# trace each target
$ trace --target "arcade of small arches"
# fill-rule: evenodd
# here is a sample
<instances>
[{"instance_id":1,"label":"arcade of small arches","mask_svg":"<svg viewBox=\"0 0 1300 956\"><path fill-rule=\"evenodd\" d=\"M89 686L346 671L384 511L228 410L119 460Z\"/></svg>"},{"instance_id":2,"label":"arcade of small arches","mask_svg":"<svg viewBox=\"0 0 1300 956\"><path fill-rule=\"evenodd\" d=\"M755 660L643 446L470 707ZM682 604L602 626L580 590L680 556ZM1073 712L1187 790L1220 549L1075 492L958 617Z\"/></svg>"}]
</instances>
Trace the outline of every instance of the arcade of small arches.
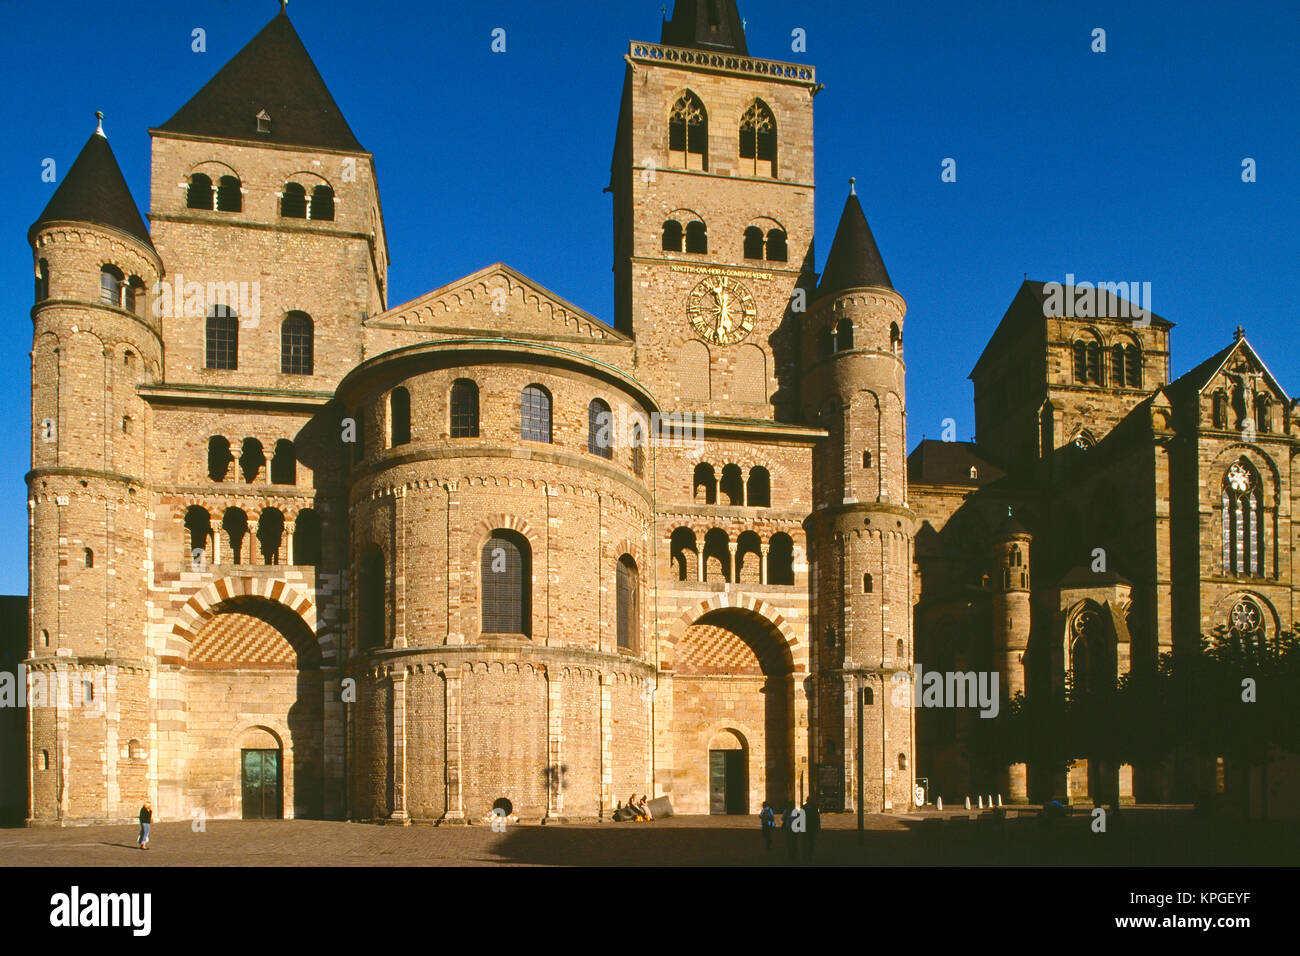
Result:
<instances>
[{"instance_id":1,"label":"arcade of small arches","mask_svg":"<svg viewBox=\"0 0 1300 956\"><path fill-rule=\"evenodd\" d=\"M668 538L670 560L678 581L745 583L788 586L795 585L793 565L794 545L792 537L784 532L773 532L765 542L757 531L747 530L740 533L733 542L725 530L716 527L708 529L681 526L673 530Z\"/></svg>"},{"instance_id":2,"label":"arcade of small arches","mask_svg":"<svg viewBox=\"0 0 1300 956\"><path fill-rule=\"evenodd\" d=\"M1073 378L1076 384L1107 386L1121 388L1141 388L1143 384L1143 360L1141 346L1136 339L1126 335L1109 344L1104 343L1098 333L1092 330L1084 330L1075 335L1072 346L1073 362Z\"/></svg>"},{"instance_id":3,"label":"arcade of small arches","mask_svg":"<svg viewBox=\"0 0 1300 956\"><path fill-rule=\"evenodd\" d=\"M1226 388L1220 388L1212 394L1212 420L1214 429L1227 430L1233 425L1231 412L1236 409L1239 422L1252 424L1257 433L1265 434L1273 431L1273 400L1271 395L1264 391L1259 391L1250 399L1244 386L1239 384L1233 388L1231 396Z\"/></svg>"},{"instance_id":4,"label":"arcade of small arches","mask_svg":"<svg viewBox=\"0 0 1300 956\"><path fill-rule=\"evenodd\" d=\"M686 210L677 210L662 225L661 244L664 251L692 254L709 253L707 225L699 216ZM743 255L746 260L767 261L784 263L788 261L788 243L786 231L772 220L765 221L771 224L766 227L756 222L746 227L743 233Z\"/></svg>"},{"instance_id":5,"label":"arcade of small arches","mask_svg":"<svg viewBox=\"0 0 1300 956\"><path fill-rule=\"evenodd\" d=\"M182 518L188 544L190 563L197 566L252 565L256 564L314 566L321 562L321 523L318 513L310 507L286 511L273 506L264 507L252 517L241 507L229 506L220 511L220 522L214 527L212 512L205 506L196 504L187 507Z\"/></svg>"},{"instance_id":6,"label":"arcade of small arches","mask_svg":"<svg viewBox=\"0 0 1300 956\"><path fill-rule=\"evenodd\" d=\"M747 479L743 477L741 467L734 463L724 464L719 477L713 464L702 462L695 466L692 484L694 501L703 504L724 504L730 506L771 508L771 478L769 470L763 466L751 466ZM719 493L726 499L720 503Z\"/></svg>"},{"instance_id":7,"label":"arcade of small arches","mask_svg":"<svg viewBox=\"0 0 1300 956\"><path fill-rule=\"evenodd\" d=\"M819 358L826 358L838 352L850 350L856 347L854 337L854 325L851 319L845 316L833 324L821 329L817 336L817 352ZM898 355L902 347L902 332L897 322L890 322L890 353Z\"/></svg>"},{"instance_id":8,"label":"arcade of small arches","mask_svg":"<svg viewBox=\"0 0 1300 956\"><path fill-rule=\"evenodd\" d=\"M263 477L274 485L297 486L297 457L294 442L287 439L276 439L269 467L262 440L248 436L241 441L239 459L234 458L231 441L224 436L214 435L209 438L207 454L207 477L211 482L222 483L228 479L232 463L238 465L238 472L246 484L253 484Z\"/></svg>"},{"instance_id":9,"label":"arcade of small arches","mask_svg":"<svg viewBox=\"0 0 1300 956\"><path fill-rule=\"evenodd\" d=\"M243 211L243 192L241 179L232 173L211 176L203 172L192 172L186 185L186 207L190 209L238 213ZM322 181L311 185L310 191L301 183L291 179L285 183L279 196L281 217L309 220L333 221L335 217L335 194L332 186ZM301 174L299 178L319 179L313 174Z\"/></svg>"}]
</instances>

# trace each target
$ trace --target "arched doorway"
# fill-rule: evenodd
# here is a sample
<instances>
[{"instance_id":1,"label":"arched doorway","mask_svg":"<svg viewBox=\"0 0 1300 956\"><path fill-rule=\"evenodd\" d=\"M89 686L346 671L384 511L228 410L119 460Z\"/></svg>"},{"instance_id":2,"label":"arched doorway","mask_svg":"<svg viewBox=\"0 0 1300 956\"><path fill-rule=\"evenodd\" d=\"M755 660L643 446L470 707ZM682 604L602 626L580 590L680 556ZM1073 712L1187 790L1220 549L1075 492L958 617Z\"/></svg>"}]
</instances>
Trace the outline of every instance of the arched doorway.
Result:
<instances>
[{"instance_id":1,"label":"arched doorway","mask_svg":"<svg viewBox=\"0 0 1300 956\"><path fill-rule=\"evenodd\" d=\"M310 627L295 610L269 598L243 594L214 604L212 613L194 633L184 665L185 732L182 786L184 809L202 808L208 817L258 819L289 817L321 818L324 814L324 702L320 645Z\"/></svg>"},{"instance_id":2,"label":"arched doorway","mask_svg":"<svg viewBox=\"0 0 1300 956\"><path fill-rule=\"evenodd\" d=\"M794 800L794 690L792 654L786 640L774 624L758 612L741 608L720 608L706 612L687 626L676 642L673 654L673 794L676 813L756 814L764 800L779 808Z\"/></svg>"}]
</instances>

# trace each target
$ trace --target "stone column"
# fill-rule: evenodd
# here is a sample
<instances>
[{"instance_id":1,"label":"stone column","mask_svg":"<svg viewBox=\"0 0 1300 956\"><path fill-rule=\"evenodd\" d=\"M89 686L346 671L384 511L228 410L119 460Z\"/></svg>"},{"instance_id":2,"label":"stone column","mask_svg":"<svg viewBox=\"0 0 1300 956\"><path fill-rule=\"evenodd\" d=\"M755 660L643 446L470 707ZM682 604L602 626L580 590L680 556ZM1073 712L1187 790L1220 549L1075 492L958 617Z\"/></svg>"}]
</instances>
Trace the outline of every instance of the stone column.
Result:
<instances>
[{"instance_id":1,"label":"stone column","mask_svg":"<svg viewBox=\"0 0 1300 956\"><path fill-rule=\"evenodd\" d=\"M724 569L723 578L733 584L737 583L738 576L737 569L736 555L738 544L734 541L728 541L728 567Z\"/></svg>"},{"instance_id":2,"label":"stone column","mask_svg":"<svg viewBox=\"0 0 1300 956\"><path fill-rule=\"evenodd\" d=\"M296 521L286 521L284 532L286 543L287 564L291 566L295 564L294 543L294 537L296 526Z\"/></svg>"},{"instance_id":3,"label":"stone column","mask_svg":"<svg viewBox=\"0 0 1300 956\"><path fill-rule=\"evenodd\" d=\"M446 738L446 808L442 819L452 821L465 821L461 768L462 739L461 726L461 710L462 676L459 671L443 670L442 675L445 682L446 711L445 716Z\"/></svg>"},{"instance_id":4,"label":"stone column","mask_svg":"<svg viewBox=\"0 0 1300 956\"><path fill-rule=\"evenodd\" d=\"M395 821L410 822L405 806L406 769L405 754L406 733L405 728L405 696L406 674L402 671L391 676L392 692L392 747L393 807L390 819Z\"/></svg>"},{"instance_id":5,"label":"stone column","mask_svg":"<svg viewBox=\"0 0 1300 956\"><path fill-rule=\"evenodd\" d=\"M219 525L214 531L212 535L212 545L213 549L212 566L215 567L221 563L220 539L221 533Z\"/></svg>"},{"instance_id":6,"label":"stone column","mask_svg":"<svg viewBox=\"0 0 1300 956\"><path fill-rule=\"evenodd\" d=\"M548 669L543 673L547 682L548 704L548 750L550 767L548 777L548 800L547 817L562 815L564 806L563 780L561 774L564 747L562 682Z\"/></svg>"},{"instance_id":7,"label":"stone column","mask_svg":"<svg viewBox=\"0 0 1300 956\"><path fill-rule=\"evenodd\" d=\"M768 558L769 546L763 543L760 547L760 583L764 585L768 584Z\"/></svg>"},{"instance_id":8,"label":"stone column","mask_svg":"<svg viewBox=\"0 0 1300 956\"><path fill-rule=\"evenodd\" d=\"M705 559L703 542L701 542L697 552L697 580L702 583L705 579Z\"/></svg>"}]
</instances>

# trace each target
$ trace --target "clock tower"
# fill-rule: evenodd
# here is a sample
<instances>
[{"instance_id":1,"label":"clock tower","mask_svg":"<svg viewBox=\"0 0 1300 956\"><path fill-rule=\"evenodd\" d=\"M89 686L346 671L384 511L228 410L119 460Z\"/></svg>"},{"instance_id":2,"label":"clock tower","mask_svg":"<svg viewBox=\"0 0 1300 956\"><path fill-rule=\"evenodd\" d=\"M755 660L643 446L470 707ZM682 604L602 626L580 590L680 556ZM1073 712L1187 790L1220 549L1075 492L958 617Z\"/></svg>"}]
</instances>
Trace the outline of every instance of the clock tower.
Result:
<instances>
[{"instance_id":1,"label":"clock tower","mask_svg":"<svg viewBox=\"0 0 1300 956\"><path fill-rule=\"evenodd\" d=\"M796 413L798 315L791 312L795 289L812 287L814 205L812 100L818 88L813 67L750 57L735 0L678 0L657 44L633 42L629 50L612 170L617 329L637 339L636 375L653 389L666 410L751 419L789 420Z\"/></svg>"}]
</instances>

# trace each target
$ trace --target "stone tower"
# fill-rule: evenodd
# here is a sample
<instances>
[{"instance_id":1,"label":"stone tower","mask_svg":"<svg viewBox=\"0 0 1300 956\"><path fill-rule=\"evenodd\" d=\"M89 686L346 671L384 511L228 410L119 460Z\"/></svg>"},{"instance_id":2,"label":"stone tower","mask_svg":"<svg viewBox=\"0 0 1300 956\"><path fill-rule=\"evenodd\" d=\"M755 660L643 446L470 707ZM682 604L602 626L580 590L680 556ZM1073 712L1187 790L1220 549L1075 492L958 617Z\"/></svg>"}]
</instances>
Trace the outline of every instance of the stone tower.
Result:
<instances>
[{"instance_id":1,"label":"stone tower","mask_svg":"<svg viewBox=\"0 0 1300 956\"><path fill-rule=\"evenodd\" d=\"M814 633L818 635L816 694L821 739L817 741L820 785L829 805L839 793L846 808L856 806L858 745L861 739L863 800L868 810L903 809L910 805L913 758L912 663L912 576L914 516L907 506L904 368L901 331L907 304L892 286L855 192L848 196L825 268L802 330L803 407L806 419L828 430L813 461L813 510L806 522L813 558Z\"/></svg>"},{"instance_id":2,"label":"stone tower","mask_svg":"<svg viewBox=\"0 0 1300 956\"><path fill-rule=\"evenodd\" d=\"M147 793L147 763L139 758L150 735L146 619L149 543L146 475L150 411L136 390L159 379L162 362L161 330L145 295L164 270L101 126L93 133L29 234L36 274L32 363L32 468L29 474L31 634L29 670L30 760L29 823L128 819Z\"/></svg>"},{"instance_id":3,"label":"stone tower","mask_svg":"<svg viewBox=\"0 0 1300 956\"><path fill-rule=\"evenodd\" d=\"M812 67L749 58L736 3L680 1L663 27L661 46L634 42L629 51L611 175L614 220L615 327L638 340L637 372L671 408L706 414L726 406L725 414L752 419L784 418L794 410L794 335L788 335L791 295L810 279L814 219L813 98L818 88Z\"/></svg>"},{"instance_id":4,"label":"stone tower","mask_svg":"<svg viewBox=\"0 0 1300 956\"><path fill-rule=\"evenodd\" d=\"M991 584L991 608L996 666L1004 705L1019 692L1028 693L1024 658L1029 642L1031 628L1030 551L1032 536L1020 522L1009 514L992 536L991 547L994 578ZM1008 794L1012 802L1028 802L1027 768L1022 762L1006 768L1002 775L1000 791Z\"/></svg>"}]
</instances>

